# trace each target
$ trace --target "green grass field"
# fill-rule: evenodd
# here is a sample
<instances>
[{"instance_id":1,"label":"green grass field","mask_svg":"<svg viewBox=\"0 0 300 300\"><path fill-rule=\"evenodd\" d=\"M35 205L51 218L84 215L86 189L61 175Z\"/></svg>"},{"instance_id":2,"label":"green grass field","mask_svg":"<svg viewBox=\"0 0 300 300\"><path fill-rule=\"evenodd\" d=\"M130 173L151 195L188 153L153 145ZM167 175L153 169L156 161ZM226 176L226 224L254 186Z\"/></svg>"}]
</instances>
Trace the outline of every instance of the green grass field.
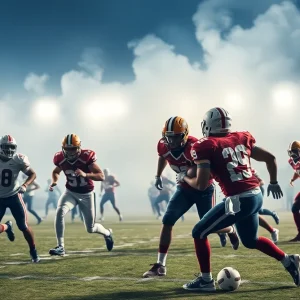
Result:
<instances>
[{"instance_id":1,"label":"green grass field","mask_svg":"<svg viewBox=\"0 0 300 300\"><path fill-rule=\"evenodd\" d=\"M300 299L300 290L294 286L291 278L280 263L256 251L250 251L241 246L238 251L233 251L229 244L224 248L220 248L218 236L214 235L210 237L212 248L212 261L213 273L215 280L219 270L227 266L232 266L240 272L243 283L237 291L229 293L225 293L219 290L213 294L199 294L183 290L181 285L194 278L194 273L199 272L197 261L194 252L193 242L190 233L193 226L197 220L195 214L186 214L186 222L179 221L173 232L173 242L170 249L167 264L168 269L166 277L159 279L142 279L142 274L149 269L149 264L156 262L160 222L150 217L125 218L124 222L118 223L116 217L108 218L103 224L114 229L115 247L111 253L107 253L103 238L95 234L86 233L83 224L78 220L75 224L70 223L68 215L66 223L66 248L68 255L62 258L49 257L48 250L56 245L53 221L46 221L38 226L32 226L35 233L37 248L43 260L38 264L30 264L27 246L21 233L15 227L16 239L13 243L9 242L4 233L0 237L1 246L0 265L0 280L1 292L0 299L6 300L17 299L123 299L177 299L230 299ZM280 241L279 246L285 251L292 254L300 252L299 243L292 244L285 242L295 236L296 231L290 213L280 213L281 223L277 227L280 231ZM260 228L261 235L269 237L269 233ZM265 217L273 224L273 220L269 217Z\"/></svg>"}]
</instances>

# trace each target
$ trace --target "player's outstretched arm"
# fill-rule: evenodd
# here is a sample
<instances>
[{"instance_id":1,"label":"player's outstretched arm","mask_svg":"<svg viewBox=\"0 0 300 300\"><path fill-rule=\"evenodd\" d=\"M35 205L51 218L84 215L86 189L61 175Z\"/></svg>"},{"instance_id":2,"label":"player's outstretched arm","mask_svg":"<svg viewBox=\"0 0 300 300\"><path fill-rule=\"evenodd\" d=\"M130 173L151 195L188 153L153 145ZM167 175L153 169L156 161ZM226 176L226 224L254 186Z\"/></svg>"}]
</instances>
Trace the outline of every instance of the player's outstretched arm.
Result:
<instances>
[{"instance_id":1,"label":"player's outstretched arm","mask_svg":"<svg viewBox=\"0 0 300 300\"><path fill-rule=\"evenodd\" d=\"M197 172L196 177L192 178L188 177L189 176L184 176L184 181L190 185L192 187L198 190L203 191L208 187L208 185L210 178L211 171L210 166L210 161L208 160L196 160L194 161L197 166Z\"/></svg>"},{"instance_id":2,"label":"player's outstretched arm","mask_svg":"<svg viewBox=\"0 0 300 300\"><path fill-rule=\"evenodd\" d=\"M268 197L271 192L273 197L273 198L278 199L282 197L283 195L282 191L277 181L277 165L275 156L271 153L267 151L262 148L256 146L252 149L251 158L252 158L258 161L260 161L265 162L270 176L270 183L267 190L267 195Z\"/></svg>"},{"instance_id":3,"label":"player's outstretched arm","mask_svg":"<svg viewBox=\"0 0 300 300\"><path fill-rule=\"evenodd\" d=\"M270 175L270 182L272 183L277 182L277 165L275 156L271 153L264 149L260 147L255 146L252 150L251 157L252 158L258 161L265 162L269 173Z\"/></svg>"},{"instance_id":4,"label":"player's outstretched arm","mask_svg":"<svg viewBox=\"0 0 300 300\"><path fill-rule=\"evenodd\" d=\"M86 176L85 177L92 180L97 181L103 181L105 178L105 176L103 172L98 165L95 162L91 164L88 167L90 171L90 173L85 173Z\"/></svg>"}]
</instances>

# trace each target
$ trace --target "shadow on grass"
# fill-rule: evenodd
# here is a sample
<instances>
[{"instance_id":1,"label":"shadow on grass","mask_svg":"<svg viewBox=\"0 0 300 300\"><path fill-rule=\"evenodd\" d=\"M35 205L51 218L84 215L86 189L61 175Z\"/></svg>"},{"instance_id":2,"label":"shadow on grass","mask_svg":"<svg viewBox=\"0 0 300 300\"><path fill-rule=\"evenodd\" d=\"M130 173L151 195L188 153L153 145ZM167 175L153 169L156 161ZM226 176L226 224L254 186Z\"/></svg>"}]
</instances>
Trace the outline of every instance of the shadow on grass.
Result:
<instances>
[{"instance_id":1,"label":"shadow on grass","mask_svg":"<svg viewBox=\"0 0 300 300\"><path fill-rule=\"evenodd\" d=\"M181 288L156 291L151 290L143 291L123 291L108 293L101 293L94 295L64 297L65 300L90 300L94 299L109 300L143 300L150 299L148 300L177 299L186 299L201 296L201 298L212 297L215 299L231 299L232 293L234 293L236 298L239 295L249 294L249 297L252 293L253 298L262 296L269 291L284 290L295 289L291 286L286 286L276 287L272 286L274 287L270 287L257 290L258 289L248 290L240 290L233 292L226 292L218 290L214 293L203 293L187 291Z\"/></svg>"}]
</instances>

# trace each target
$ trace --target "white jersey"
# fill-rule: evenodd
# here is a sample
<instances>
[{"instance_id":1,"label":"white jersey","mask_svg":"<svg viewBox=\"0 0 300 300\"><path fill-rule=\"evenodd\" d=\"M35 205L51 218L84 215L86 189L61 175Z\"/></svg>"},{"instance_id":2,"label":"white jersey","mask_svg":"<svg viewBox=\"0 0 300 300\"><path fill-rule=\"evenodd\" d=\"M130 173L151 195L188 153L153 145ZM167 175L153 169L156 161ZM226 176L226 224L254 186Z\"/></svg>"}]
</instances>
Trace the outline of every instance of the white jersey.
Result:
<instances>
[{"instance_id":1,"label":"white jersey","mask_svg":"<svg viewBox=\"0 0 300 300\"><path fill-rule=\"evenodd\" d=\"M29 169L30 165L29 161L27 156L20 154L16 153L10 160L6 161L4 161L0 159L0 198L5 198L13 195L16 194L20 186L19 182L18 181L18 176L20 171L26 172Z\"/></svg>"}]
</instances>

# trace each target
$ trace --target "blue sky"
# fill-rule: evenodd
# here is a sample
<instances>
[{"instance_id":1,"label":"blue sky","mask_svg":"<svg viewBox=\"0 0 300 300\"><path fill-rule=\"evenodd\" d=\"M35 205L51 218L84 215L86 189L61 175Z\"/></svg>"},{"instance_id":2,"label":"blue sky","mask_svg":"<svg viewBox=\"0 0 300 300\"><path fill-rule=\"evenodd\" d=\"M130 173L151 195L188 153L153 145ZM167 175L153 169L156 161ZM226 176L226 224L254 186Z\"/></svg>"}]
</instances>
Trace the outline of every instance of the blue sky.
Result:
<instances>
[{"instance_id":1,"label":"blue sky","mask_svg":"<svg viewBox=\"0 0 300 300\"><path fill-rule=\"evenodd\" d=\"M58 80L62 73L75 67L85 47L101 47L103 56L102 63L105 69L104 81L116 80L125 82L133 78L131 67L133 52L127 48L127 43L132 40L141 38L149 33L154 33L161 37L167 42L176 45L176 50L185 54L192 60L198 56L194 53L202 50L195 38L192 17L201 1L197 0L166 0L162 1L130 0L123 1L117 0L104 1L98 0L80 1L76 0L26 1L11 0L13 1L1 1L0 8L0 59L1 73L6 75L0 84L0 91L5 91L5 87L22 82L29 72L41 73L46 72L51 75L51 82Z\"/></svg>"}]
</instances>

